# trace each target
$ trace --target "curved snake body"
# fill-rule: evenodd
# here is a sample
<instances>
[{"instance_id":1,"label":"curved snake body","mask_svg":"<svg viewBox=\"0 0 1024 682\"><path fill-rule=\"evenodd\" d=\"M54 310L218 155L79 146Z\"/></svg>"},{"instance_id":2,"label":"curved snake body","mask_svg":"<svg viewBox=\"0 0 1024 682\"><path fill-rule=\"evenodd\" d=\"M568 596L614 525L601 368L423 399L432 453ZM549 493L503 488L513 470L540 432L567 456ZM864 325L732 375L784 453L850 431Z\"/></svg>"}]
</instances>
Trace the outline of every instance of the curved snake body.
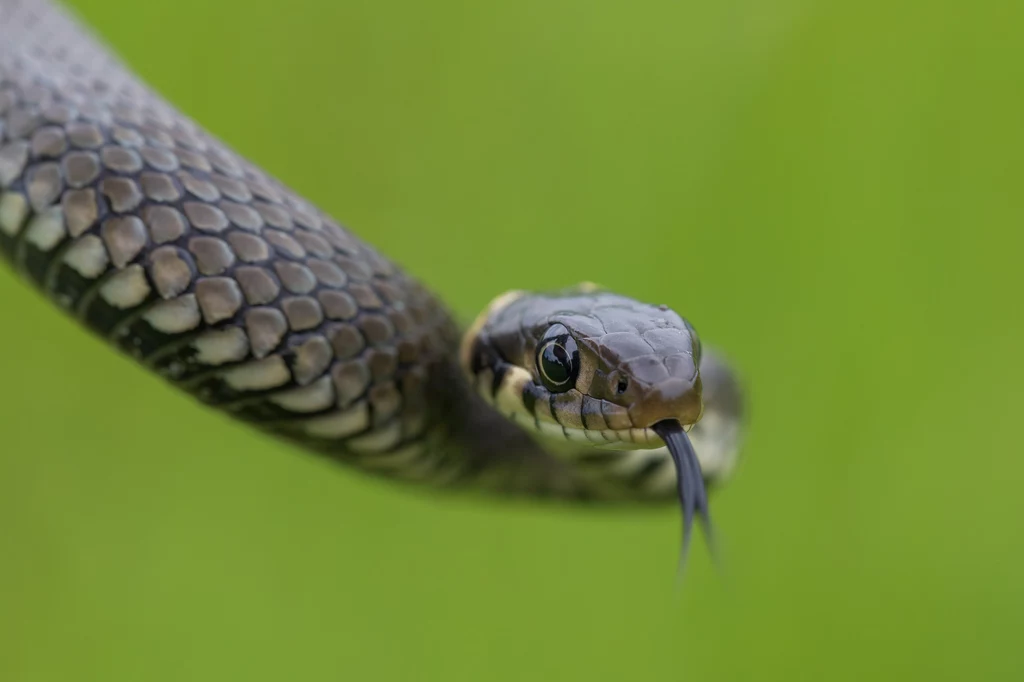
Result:
<instances>
[{"instance_id":1,"label":"curved snake body","mask_svg":"<svg viewBox=\"0 0 1024 682\"><path fill-rule=\"evenodd\" d=\"M582 500L663 501L675 497L673 464L650 430L610 392L604 399L581 390L557 395L538 389L536 363L528 359L543 339L531 338L558 316L578 336L589 383L613 373L686 370L691 389L688 425L705 478L721 479L729 474L738 449L741 400L738 386L729 368L711 351L700 352L690 326L673 313L586 288L553 296L504 296L468 331L459 357L460 329L447 309L431 291L316 207L214 138L148 88L67 12L46 0L0 0L0 254L42 293L111 344L203 402L276 435L360 469L436 485L464 484L490 490ZM672 348L657 359L663 336ZM604 441L602 449L575 441Z\"/></svg>"}]
</instances>

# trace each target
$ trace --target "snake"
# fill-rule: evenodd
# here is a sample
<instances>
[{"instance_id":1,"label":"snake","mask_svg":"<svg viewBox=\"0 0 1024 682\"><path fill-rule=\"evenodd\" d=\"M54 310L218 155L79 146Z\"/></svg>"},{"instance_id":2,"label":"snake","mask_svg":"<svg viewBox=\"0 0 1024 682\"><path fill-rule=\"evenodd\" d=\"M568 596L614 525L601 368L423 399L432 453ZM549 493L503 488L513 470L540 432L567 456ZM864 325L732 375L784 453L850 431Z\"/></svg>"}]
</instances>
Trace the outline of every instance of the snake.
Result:
<instances>
[{"instance_id":1,"label":"snake","mask_svg":"<svg viewBox=\"0 0 1024 682\"><path fill-rule=\"evenodd\" d=\"M470 324L463 324L431 288L315 205L209 133L140 79L74 11L51 0L0 0L0 257L33 291L114 349L205 405L268 435L359 472L436 490L473 490L492 496L591 504L680 504L684 555L698 520L710 541L709 492L733 476L744 438L745 392L737 372L721 351L704 346L693 324L665 304L647 303L587 282L541 291L519 287L496 296ZM31 335L31 320L18 320L19 333Z\"/></svg>"}]
</instances>

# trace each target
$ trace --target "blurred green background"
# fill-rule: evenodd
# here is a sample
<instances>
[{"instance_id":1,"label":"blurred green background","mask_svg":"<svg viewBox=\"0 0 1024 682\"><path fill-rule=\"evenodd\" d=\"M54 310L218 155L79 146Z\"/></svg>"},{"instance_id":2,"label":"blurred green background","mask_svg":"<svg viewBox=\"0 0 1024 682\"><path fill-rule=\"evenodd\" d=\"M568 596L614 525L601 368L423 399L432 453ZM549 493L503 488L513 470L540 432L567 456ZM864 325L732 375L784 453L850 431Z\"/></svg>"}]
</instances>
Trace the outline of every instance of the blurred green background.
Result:
<instances>
[{"instance_id":1,"label":"blurred green background","mask_svg":"<svg viewBox=\"0 0 1024 682\"><path fill-rule=\"evenodd\" d=\"M678 513L583 512L420 495L329 466L206 411L85 334L8 274L0 271L0 681L9 682L216 680L1006 680L1024 677L1024 519L1022 446L1021 263L1024 222L1024 5L1017 3L636 0L631 3L560 0L389 2L365 0L79 0L74 3L143 76L186 112L429 282L466 319L502 290L593 280L637 297L672 304L737 361L751 388L753 414L746 456L734 482L712 501L729 565L723 581L699 545L682 594L674 591Z\"/></svg>"}]
</instances>

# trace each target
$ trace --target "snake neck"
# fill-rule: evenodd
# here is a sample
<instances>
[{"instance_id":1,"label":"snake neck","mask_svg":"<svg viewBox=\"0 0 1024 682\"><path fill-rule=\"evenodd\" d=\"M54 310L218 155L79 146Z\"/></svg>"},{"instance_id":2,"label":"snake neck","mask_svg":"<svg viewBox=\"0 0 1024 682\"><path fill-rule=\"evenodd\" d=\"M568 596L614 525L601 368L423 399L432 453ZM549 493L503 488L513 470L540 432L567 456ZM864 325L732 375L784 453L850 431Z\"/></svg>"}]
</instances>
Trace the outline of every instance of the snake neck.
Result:
<instances>
[{"instance_id":1,"label":"snake neck","mask_svg":"<svg viewBox=\"0 0 1024 682\"><path fill-rule=\"evenodd\" d=\"M460 472L457 480L477 490L514 496L546 497L568 499L586 499L592 495L589 485L569 463L544 447L529 433L509 420L484 399L477 391L471 377L466 375L457 359L453 355L437 368L436 383L441 393L439 404L445 408L438 421L439 429L444 435L441 447L437 448L438 457L452 461Z\"/></svg>"}]
</instances>

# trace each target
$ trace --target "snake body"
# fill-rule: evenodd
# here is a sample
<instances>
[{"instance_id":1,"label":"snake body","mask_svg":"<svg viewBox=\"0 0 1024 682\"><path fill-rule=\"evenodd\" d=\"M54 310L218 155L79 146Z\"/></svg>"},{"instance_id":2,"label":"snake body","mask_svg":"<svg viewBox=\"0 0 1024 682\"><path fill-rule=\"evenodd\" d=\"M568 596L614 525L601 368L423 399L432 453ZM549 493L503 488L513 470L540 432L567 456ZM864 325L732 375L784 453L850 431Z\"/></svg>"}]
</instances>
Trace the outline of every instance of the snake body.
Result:
<instances>
[{"instance_id":1,"label":"snake body","mask_svg":"<svg viewBox=\"0 0 1024 682\"><path fill-rule=\"evenodd\" d=\"M680 420L689 430L701 465L696 478L722 480L731 472L740 440L741 400L738 382L719 354L701 347L692 326L673 312L585 286L561 293L502 295L464 334L445 305L428 288L289 188L218 141L144 84L71 14L48 0L0 0L0 254L44 295L110 344L203 402L279 437L358 469L435 486L458 486L571 500L663 501L675 497L675 473L650 415ZM541 346L552 327L566 333L542 351L567 364L569 340L582 372L568 391L539 379Z\"/></svg>"}]
</instances>

